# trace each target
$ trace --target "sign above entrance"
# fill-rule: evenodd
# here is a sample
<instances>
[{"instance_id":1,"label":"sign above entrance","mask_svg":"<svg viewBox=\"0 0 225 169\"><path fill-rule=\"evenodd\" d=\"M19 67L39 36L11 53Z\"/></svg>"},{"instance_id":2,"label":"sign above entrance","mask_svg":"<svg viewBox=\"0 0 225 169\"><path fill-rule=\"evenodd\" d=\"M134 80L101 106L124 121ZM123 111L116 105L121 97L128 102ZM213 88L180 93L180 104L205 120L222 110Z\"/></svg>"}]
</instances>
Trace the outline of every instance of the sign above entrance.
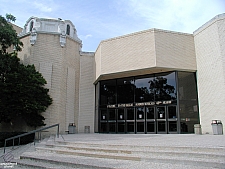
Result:
<instances>
[{"instance_id":1,"label":"sign above entrance","mask_svg":"<svg viewBox=\"0 0 225 169\"><path fill-rule=\"evenodd\" d=\"M173 102L171 101L157 101L155 102L149 102L139 103L135 103L135 106L149 106L153 105L166 104L170 104Z\"/></svg>"},{"instance_id":2,"label":"sign above entrance","mask_svg":"<svg viewBox=\"0 0 225 169\"><path fill-rule=\"evenodd\" d=\"M164 104L171 104L172 103L171 99L170 101L160 101L150 102L136 103L135 104L135 106L150 106ZM133 103L129 103L125 104L121 104L115 105L117 104L111 105L107 105L107 108L111 108L122 107L133 107L134 105Z\"/></svg>"}]
</instances>

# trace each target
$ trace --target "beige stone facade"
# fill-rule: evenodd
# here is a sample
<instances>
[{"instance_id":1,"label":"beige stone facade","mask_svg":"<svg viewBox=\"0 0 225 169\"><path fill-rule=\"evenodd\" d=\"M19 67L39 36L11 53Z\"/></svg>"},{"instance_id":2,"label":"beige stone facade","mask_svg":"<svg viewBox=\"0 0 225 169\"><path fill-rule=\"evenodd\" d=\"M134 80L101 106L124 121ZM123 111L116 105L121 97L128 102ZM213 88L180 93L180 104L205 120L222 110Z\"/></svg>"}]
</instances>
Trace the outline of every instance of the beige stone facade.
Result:
<instances>
[{"instance_id":1,"label":"beige stone facade","mask_svg":"<svg viewBox=\"0 0 225 169\"><path fill-rule=\"evenodd\" d=\"M194 38L192 34L187 34L156 29L151 29L144 31L135 33L107 40L101 42L95 54L96 70L95 80L103 80L108 78L117 77L123 77L155 73L178 70L187 71L196 71L196 64L194 42Z\"/></svg>"},{"instance_id":2,"label":"beige stone facade","mask_svg":"<svg viewBox=\"0 0 225 169\"><path fill-rule=\"evenodd\" d=\"M82 41L77 37L75 27L70 21L47 19L32 17L28 20L21 34L19 35L24 45L23 51L19 53L20 59L26 64L33 64L42 74L47 81L46 87L50 89L50 94L53 99L53 103L43 115L46 118L45 123L49 125L60 123L60 132L63 133L68 130L69 123L76 123L76 132L80 133L89 132L99 132L99 82L110 79L121 78L152 74L166 72L189 72L196 73L197 77L198 105L191 108L199 112L199 116L203 134L207 133L212 134L211 120L221 120L225 125L225 111L224 107L225 99L225 76L224 72L225 66L225 15L221 14L216 17L191 34L155 29L151 29L101 41L95 53L82 51ZM184 105L179 107L178 111L182 112ZM177 89L180 95L183 89ZM187 83L182 85L188 87ZM191 120L189 117L185 120Z\"/></svg>"},{"instance_id":3,"label":"beige stone facade","mask_svg":"<svg viewBox=\"0 0 225 169\"><path fill-rule=\"evenodd\" d=\"M225 111L224 107L225 103L225 46L225 15L222 14L217 16L205 24L194 32L194 36L196 52L197 72L198 93L199 99L199 107L200 117L203 133L212 133L211 124L212 120L221 120L223 124L223 131L225 131Z\"/></svg>"},{"instance_id":4,"label":"beige stone facade","mask_svg":"<svg viewBox=\"0 0 225 169\"><path fill-rule=\"evenodd\" d=\"M26 32L26 30L20 34L21 40L24 44L24 49L19 54L20 59L26 64L34 64L36 68L43 76L47 82L46 87L50 89L50 94L53 99L53 103L47 110L43 115L46 119L45 122L47 126L52 125L58 123L60 124L60 132L63 133L68 130L69 123L73 123L78 124L79 104L79 91L80 69L80 53L81 41L77 38L72 37L63 33L62 31L58 31L57 26L63 28L63 24L65 27L69 24L71 27L70 29L75 29L73 25L69 22L58 20L43 20L36 18L30 18L27 23L28 29L30 22L34 22L34 29L30 32ZM32 31L36 34L35 41L31 41ZM64 36L65 43L62 46L61 36ZM39 26L34 31L35 25Z\"/></svg>"}]
</instances>

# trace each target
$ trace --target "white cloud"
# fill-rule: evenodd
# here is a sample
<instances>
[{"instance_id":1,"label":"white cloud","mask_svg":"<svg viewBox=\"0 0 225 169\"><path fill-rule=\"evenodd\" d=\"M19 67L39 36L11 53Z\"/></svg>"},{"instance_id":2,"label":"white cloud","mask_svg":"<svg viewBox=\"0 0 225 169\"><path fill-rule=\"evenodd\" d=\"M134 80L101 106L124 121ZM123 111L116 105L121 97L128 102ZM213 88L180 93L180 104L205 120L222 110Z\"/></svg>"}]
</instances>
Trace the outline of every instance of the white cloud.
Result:
<instances>
[{"instance_id":1,"label":"white cloud","mask_svg":"<svg viewBox=\"0 0 225 169\"><path fill-rule=\"evenodd\" d=\"M34 2L33 4L35 8L36 8L43 12L52 12L52 8L50 6L49 8L47 4L45 4L38 2Z\"/></svg>"},{"instance_id":2,"label":"white cloud","mask_svg":"<svg viewBox=\"0 0 225 169\"><path fill-rule=\"evenodd\" d=\"M220 0L164 0L158 1L160 0L130 0L126 12L127 15L138 18L143 21L142 23L143 27L165 29L178 31L182 31L186 32L191 33L203 24L218 14L223 13L225 8L220 6L222 5Z\"/></svg>"},{"instance_id":3,"label":"white cloud","mask_svg":"<svg viewBox=\"0 0 225 169\"><path fill-rule=\"evenodd\" d=\"M85 36L85 39L91 38L92 36L93 35L89 34Z\"/></svg>"}]
</instances>

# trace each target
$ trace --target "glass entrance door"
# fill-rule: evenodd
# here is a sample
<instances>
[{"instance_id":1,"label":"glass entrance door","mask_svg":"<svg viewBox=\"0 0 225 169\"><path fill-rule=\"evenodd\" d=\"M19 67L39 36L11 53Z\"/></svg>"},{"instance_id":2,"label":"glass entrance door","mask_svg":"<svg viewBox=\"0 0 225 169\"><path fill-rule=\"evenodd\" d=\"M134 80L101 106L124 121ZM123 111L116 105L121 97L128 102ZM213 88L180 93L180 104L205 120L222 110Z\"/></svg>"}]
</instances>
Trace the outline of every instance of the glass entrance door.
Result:
<instances>
[{"instance_id":1,"label":"glass entrance door","mask_svg":"<svg viewBox=\"0 0 225 169\"><path fill-rule=\"evenodd\" d=\"M157 120L156 118L157 126L157 133L176 133L178 132L177 127L177 110L175 105L170 105L172 106L160 106L156 107L156 112Z\"/></svg>"},{"instance_id":2,"label":"glass entrance door","mask_svg":"<svg viewBox=\"0 0 225 169\"><path fill-rule=\"evenodd\" d=\"M145 112L144 107L137 107L136 110L136 133L145 133Z\"/></svg>"},{"instance_id":3,"label":"glass entrance door","mask_svg":"<svg viewBox=\"0 0 225 169\"><path fill-rule=\"evenodd\" d=\"M135 113L134 108L127 108L126 111L127 118L126 122L127 126L126 124L127 128L127 131L125 132L130 133L135 133Z\"/></svg>"},{"instance_id":4,"label":"glass entrance door","mask_svg":"<svg viewBox=\"0 0 225 169\"><path fill-rule=\"evenodd\" d=\"M109 133L116 133L116 109L108 109L108 121L109 129Z\"/></svg>"},{"instance_id":5,"label":"glass entrance door","mask_svg":"<svg viewBox=\"0 0 225 169\"><path fill-rule=\"evenodd\" d=\"M164 106L159 106L161 107L156 107L156 112L157 120L156 118L157 124L157 133L167 133L167 122L166 118L167 120L166 113L166 107Z\"/></svg>"},{"instance_id":6,"label":"glass entrance door","mask_svg":"<svg viewBox=\"0 0 225 169\"><path fill-rule=\"evenodd\" d=\"M156 124L155 120L156 116L155 118L155 107L153 106L151 107L146 107L146 133L156 133L156 126L155 122Z\"/></svg>"},{"instance_id":7,"label":"glass entrance door","mask_svg":"<svg viewBox=\"0 0 225 169\"><path fill-rule=\"evenodd\" d=\"M100 132L103 133L104 133L108 132L108 128L107 125L108 127L107 123L108 125L107 121L108 123L107 118L107 110L105 109L101 110L100 111Z\"/></svg>"},{"instance_id":8,"label":"glass entrance door","mask_svg":"<svg viewBox=\"0 0 225 169\"><path fill-rule=\"evenodd\" d=\"M142 133L140 134L149 133L157 133L161 134L174 133L178 133L178 127L177 106L172 104L170 105L147 106L129 107L112 108L106 109L101 109L100 112L100 125L99 125L101 134L102 133Z\"/></svg>"},{"instance_id":9,"label":"glass entrance door","mask_svg":"<svg viewBox=\"0 0 225 169\"><path fill-rule=\"evenodd\" d=\"M177 120L177 110L176 106L172 105L174 106L169 106L167 107L168 117L168 133L178 133Z\"/></svg>"},{"instance_id":10,"label":"glass entrance door","mask_svg":"<svg viewBox=\"0 0 225 169\"><path fill-rule=\"evenodd\" d=\"M118 108L117 119L117 132L120 133L125 133L126 132L125 117L125 108Z\"/></svg>"}]
</instances>

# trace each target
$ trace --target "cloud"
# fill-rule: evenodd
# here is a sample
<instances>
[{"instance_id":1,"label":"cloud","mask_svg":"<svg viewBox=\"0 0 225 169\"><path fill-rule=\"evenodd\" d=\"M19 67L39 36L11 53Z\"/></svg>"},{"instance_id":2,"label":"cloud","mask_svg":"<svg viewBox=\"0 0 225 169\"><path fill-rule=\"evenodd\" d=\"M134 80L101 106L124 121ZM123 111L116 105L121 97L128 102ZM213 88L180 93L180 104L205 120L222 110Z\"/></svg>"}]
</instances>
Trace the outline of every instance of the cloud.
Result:
<instances>
[{"instance_id":1,"label":"cloud","mask_svg":"<svg viewBox=\"0 0 225 169\"><path fill-rule=\"evenodd\" d=\"M86 35L85 34L85 39L91 38L93 36L90 34Z\"/></svg>"},{"instance_id":2,"label":"cloud","mask_svg":"<svg viewBox=\"0 0 225 169\"><path fill-rule=\"evenodd\" d=\"M163 0L160 1L156 0L130 0L127 4L127 8L125 11L127 15L134 18L138 18L141 22L140 22L143 27L164 29L178 31L182 31L186 32L191 33L203 24L218 14L223 13L224 7L222 8L221 0ZM124 6L127 1L124 0Z\"/></svg>"},{"instance_id":3,"label":"cloud","mask_svg":"<svg viewBox=\"0 0 225 169\"><path fill-rule=\"evenodd\" d=\"M47 4L45 4L38 2L34 2L33 4L35 8L36 8L43 12L52 12L52 8L50 6L49 8Z\"/></svg>"}]
</instances>

